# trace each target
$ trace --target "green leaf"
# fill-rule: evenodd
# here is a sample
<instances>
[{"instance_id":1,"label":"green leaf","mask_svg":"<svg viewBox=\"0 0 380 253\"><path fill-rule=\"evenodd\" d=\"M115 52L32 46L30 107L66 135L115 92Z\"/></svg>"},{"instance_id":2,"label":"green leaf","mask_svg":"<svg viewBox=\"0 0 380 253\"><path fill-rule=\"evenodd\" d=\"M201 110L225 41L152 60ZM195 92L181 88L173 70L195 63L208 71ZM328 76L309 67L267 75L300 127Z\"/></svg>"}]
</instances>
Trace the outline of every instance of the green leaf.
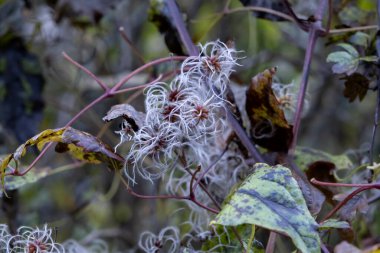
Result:
<instances>
[{"instance_id":1,"label":"green leaf","mask_svg":"<svg viewBox=\"0 0 380 253\"><path fill-rule=\"evenodd\" d=\"M354 47L347 43L340 43L336 46L339 46L343 48L354 58L359 58L359 54L355 47Z\"/></svg>"},{"instance_id":2,"label":"green leaf","mask_svg":"<svg viewBox=\"0 0 380 253\"><path fill-rule=\"evenodd\" d=\"M354 57L348 53L344 51L337 51L339 52L334 52L329 54L327 58L327 62L333 62L335 63L332 67L333 72L339 74L345 73L348 75L350 75L355 72L359 65L359 59Z\"/></svg>"},{"instance_id":3,"label":"green leaf","mask_svg":"<svg viewBox=\"0 0 380 253\"><path fill-rule=\"evenodd\" d=\"M361 32L357 32L349 38L349 41L354 44L360 46L367 47L369 44L370 40L370 36L368 34Z\"/></svg>"},{"instance_id":4,"label":"green leaf","mask_svg":"<svg viewBox=\"0 0 380 253\"><path fill-rule=\"evenodd\" d=\"M303 252L320 252L320 239L318 233L318 225L308 210L301 191L296 181L292 176L291 171L287 168L280 165L272 167L266 164L256 163L254 173L247 178L235 192L229 201L225 204L220 212L212 223L227 226L237 226L243 224L252 224L282 233L287 235L291 238L298 249Z\"/></svg>"},{"instance_id":5,"label":"green leaf","mask_svg":"<svg viewBox=\"0 0 380 253\"><path fill-rule=\"evenodd\" d=\"M371 62L376 62L378 61L378 57L373 55L374 56L366 56L358 58L362 61Z\"/></svg>"},{"instance_id":6,"label":"green leaf","mask_svg":"<svg viewBox=\"0 0 380 253\"><path fill-rule=\"evenodd\" d=\"M353 165L352 161L348 158L348 156L344 154L340 155L332 155L323 151L306 147L297 147L294 157L295 162L301 169L305 171L309 166L311 164L314 162L319 161L326 161L334 163L337 170L348 170L352 169Z\"/></svg>"},{"instance_id":7,"label":"green leaf","mask_svg":"<svg viewBox=\"0 0 380 253\"><path fill-rule=\"evenodd\" d=\"M349 223L345 221L341 221L336 219L329 219L323 222L319 225L319 230L324 230L332 228L342 229L346 229L350 228L350 227Z\"/></svg>"},{"instance_id":8,"label":"green leaf","mask_svg":"<svg viewBox=\"0 0 380 253\"><path fill-rule=\"evenodd\" d=\"M206 241L202 244L202 251L208 252L231 253L236 253L245 252L247 247L251 232L252 232L252 225L244 225L246 224L235 227L235 232L232 227L227 227L220 225L215 225L213 229L213 235ZM251 252L255 253L259 253L264 252L264 248L262 244L258 241L254 239L251 246ZM241 240L243 240L244 248L242 246L235 234L238 233Z\"/></svg>"},{"instance_id":9,"label":"green leaf","mask_svg":"<svg viewBox=\"0 0 380 253\"><path fill-rule=\"evenodd\" d=\"M347 51L340 51L334 52L329 54L327 58L327 62L331 62L335 63L332 67L333 72L339 74L345 73L348 75L350 75L355 72L359 65L359 54L357 50L352 46L350 44L344 43L340 43L337 45L345 49Z\"/></svg>"}]
</instances>

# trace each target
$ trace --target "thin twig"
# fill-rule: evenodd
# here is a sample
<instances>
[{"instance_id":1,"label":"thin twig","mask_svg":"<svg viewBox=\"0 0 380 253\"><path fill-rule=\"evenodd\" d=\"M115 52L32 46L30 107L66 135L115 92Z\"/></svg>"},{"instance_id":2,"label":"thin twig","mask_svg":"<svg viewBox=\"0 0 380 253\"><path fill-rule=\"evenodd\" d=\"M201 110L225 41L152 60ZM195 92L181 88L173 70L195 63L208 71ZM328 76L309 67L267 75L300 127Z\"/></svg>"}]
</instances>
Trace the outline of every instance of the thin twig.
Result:
<instances>
[{"instance_id":1,"label":"thin twig","mask_svg":"<svg viewBox=\"0 0 380 253\"><path fill-rule=\"evenodd\" d=\"M85 67L74 60L64 52L62 52L63 57L71 63L83 71L92 78L100 85L103 90L108 91L109 89L110 88L93 73Z\"/></svg>"},{"instance_id":2,"label":"thin twig","mask_svg":"<svg viewBox=\"0 0 380 253\"><path fill-rule=\"evenodd\" d=\"M295 19L291 16L282 12L276 11L272 9L263 7L255 6L245 6L247 7L243 7L226 10L222 13L225 14L230 14L238 12L254 11L258 12L262 12L274 15L285 19L289 21L291 21L297 23Z\"/></svg>"},{"instance_id":3,"label":"thin twig","mask_svg":"<svg viewBox=\"0 0 380 253\"><path fill-rule=\"evenodd\" d=\"M166 62L171 61L182 61L186 59L188 57L184 56L169 56L171 57L167 57L154 60L136 69L123 78L116 84L110 89L110 94L120 89L122 85L132 78L132 77L141 72L155 65Z\"/></svg>"},{"instance_id":4,"label":"thin twig","mask_svg":"<svg viewBox=\"0 0 380 253\"><path fill-rule=\"evenodd\" d=\"M329 31L329 35L332 35L342 33L354 32L358 31L369 30L378 29L378 26L376 25L369 25L367 26L362 26L346 28L334 29L330 29Z\"/></svg>"},{"instance_id":5,"label":"thin twig","mask_svg":"<svg viewBox=\"0 0 380 253\"><path fill-rule=\"evenodd\" d=\"M119 31L123 39L128 45L132 50L133 53L135 54L142 64L145 64L146 62L143 56L140 52L129 39L128 36L125 31L124 27L119 27Z\"/></svg>"},{"instance_id":6,"label":"thin twig","mask_svg":"<svg viewBox=\"0 0 380 253\"><path fill-rule=\"evenodd\" d=\"M262 156L253 143L243 128L240 124L236 119L232 112L227 108L225 109L226 113L227 119L237 136L240 140L244 146L252 156L252 157L255 161L256 162L265 162L264 158Z\"/></svg>"},{"instance_id":7,"label":"thin twig","mask_svg":"<svg viewBox=\"0 0 380 253\"><path fill-rule=\"evenodd\" d=\"M193 191L195 191L197 187L206 174L212 169L215 165L223 156L227 150L228 149L228 145L223 151L217 158L217 159L210 164L207 169L204 170L200 175L193 186L191 187L193 187Z\"/></svg>"},{"instance_id":8,"label":"thin twig","mask_svg":"<svg viewBox=\"0 0 380 253\"><path fill-rule=\"evenodd\" d=\"M162 79L163 75L161 73L156 79L146 84L132 87L118 90L118 91L113 92L114 95L132 91L134 90L138 90L143 89L152 85L153 84L157 83L158 82Z\"/></svg>"}]
</instances>

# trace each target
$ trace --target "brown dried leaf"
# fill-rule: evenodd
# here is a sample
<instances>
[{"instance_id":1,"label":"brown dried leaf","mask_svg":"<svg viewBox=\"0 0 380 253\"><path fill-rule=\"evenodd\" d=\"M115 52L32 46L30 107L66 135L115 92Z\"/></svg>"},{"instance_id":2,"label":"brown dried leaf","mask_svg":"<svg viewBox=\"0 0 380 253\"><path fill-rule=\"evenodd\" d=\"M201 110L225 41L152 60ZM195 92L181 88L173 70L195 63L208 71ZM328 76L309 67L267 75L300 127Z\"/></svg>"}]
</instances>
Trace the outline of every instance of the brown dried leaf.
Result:
<instances>
[{"instance_id":1,"label":"brown dried leaf","mask_svg":"<svg viewBox=\"0 0 380 253\"><path fill-rule=\"evenodd\" d=\"M103 120L108 122L120 117L123 117L129 124L135 132L139 130L145 123L145 121L146 115L143 113L136 110L135 109L135 108L128 104L117 104L119 105L114 105L107 113L105 117L103 117Z\"/></svg>"},{"instance_id":2,"label":"brown dried leaf","mask_svg":"<svg viewBox=\"0 0 380 253\"><path fill-rule=\"evenodd\" d=\"M247 91L246 109L251 125L251 133L255 143L271 151L287 152L293 138L292 127L286 120L284 113L280 107L280 103L275 96L272 89L272 78L276 72L276 68L266 69L266 70L252 78L251 83Z\"/></svg>"},{"instance_id":3,"label":"brown dried leaf","mask_svg":"<svg viewBox=\"0 0 380 253\"><path fill-rule=\"evenodd\" d=\"M361 102L363 100L367 93L369 86L370 81L364 76L363 75L358 73L351 74L353 75L343 77L342 80L345 80L345 84L344 82L345 87L344 92L344 96L349 99L349 102L353 102L357 97Z\"/></svg>"},{"instance_id":4,"label":"brown dried leaf","mask_svg":"<svg viewBox=\"0 0 380 253\"><path fill-rule=\"evenodd\" d=\"M336 183L336 180L334 176L333 172L336 168L335 164L331 162L327 161L317 161L310 164L306 172L307 177L309 180L313 178L314 178L320 181L327 182ZM334 195L338 192L336 187L328 187L316 185L314 186L319 189L325 196L327 201L332 204L334 203L332 199Z\"/></svg>"}]
</instances>

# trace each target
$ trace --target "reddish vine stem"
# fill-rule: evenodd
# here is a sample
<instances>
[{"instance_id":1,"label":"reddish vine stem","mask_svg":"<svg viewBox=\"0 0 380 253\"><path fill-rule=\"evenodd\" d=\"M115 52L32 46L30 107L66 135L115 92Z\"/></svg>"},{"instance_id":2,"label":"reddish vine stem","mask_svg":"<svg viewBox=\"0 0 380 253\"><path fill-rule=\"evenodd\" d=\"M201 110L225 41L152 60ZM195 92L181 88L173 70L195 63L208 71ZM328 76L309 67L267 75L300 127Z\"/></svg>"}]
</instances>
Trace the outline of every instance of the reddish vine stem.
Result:
<instances>
[{"instance_id":1,"label":"reddish vine stem","mask_svg":"<svg viewBox=\"0 0 380 253\"><path fill-rule=\"evenodd\" d=\"M197 200L194 194L191 191L187 196L171 195L145 195L137 193L132 189L122 176L120 174L123 184L126 186L128 193L136 197L143 199L169 199L184 200L188 200L194 203L200 207L209 211L213 213L217 214L220 212L217 210L206 206L198 201Z\"/></svg>"},{"instance_id":2,"label":"reddish vine stem","mask_svg":"<svg viewBox=\"0 0 380 253\"><path fill-rule=\"evenodd\" d=\"M303 108L304 104L304 100L306 93L309 75L312 57L316 42L319 36L324 35L325 31L322 27L322 21L323 13L326 7L328 0L321 0L319 7L315 13L315 17L316 21L311 24L309 31L309 36L303 67L302 76L300 84L300 88L297 100L297 105L294 119L293 136L292 144L291 144L289 152L290 155L294 155L298 137L301 118Z\"/></svg>"},{"instance_id":3,"label":"reddish vine stem","mask_svg":"<svg viewBox=\"0 0 380 253\"><path fill-rule=\"evenodd\" d=\"M64 52L62 52L63 57L72 64L80 69L96 81L99 85L104 91L108 91L109 89L109 87L101 80L92 72L82 65L76 61L74 60Z\"/></svg>"},{"instance_id":4,"label":"reddish vine stem","mask_svg":"<svg viewBox=\"0 0 380 253\"><path fill-rule=\"evenodd\" d=\"M355 184L341 183L337 183L325 182L319 181L314 178L313 178L309 181L312 183L316 185L324 186L341 187L380 187L380 184L376 183L372 184Z\"/></svg>"},{"instance_id":5,"label":"reddish vine stem","mask_svg":"<svg viewBox=\"0 0 380 253\"><path fill-rule=\"evenodd\" d=\"M380 185L378 184L374 186L370 185L371 186L364 186L357 189L351 193L346 197L345 197L343 201L341 201L338 205L334 207L334 209L329 212L321 221L322 222L330 218L338 211L350 200L356 195L364 191L372 189L380 189Z\"/></svg>"},{"instance_id":6,"label":"reddish vine stem","mask_svg":"<svg viewBox=\"0 0 380 253\"><path fill-rule=\"evenodd\" d=\"M116 94L122 93L119 90L126 81L130 80L134 76L139 73L155 65L166 62L171 61L181 61L187 58L183 56L174 56L157 59L146 64L138 68L127 75L123 78L111 88L105 85L96 75L79 63L63 52L63 57L71 63L79 68L91 77L104 89L104 93L100 96L94 100L75 115L64 127L69 127L83 115L87 111L95 105L100 102ZM52 145L52 143L48 143L45 147L26 169L22 172L17 172L17 174L10 173L5 174L6 177L11 175L18 176L23 176L31 170L41 158L45 155L48 150ZM142 88L142 86L132 87L123 89L122 91L125 92L131 91Z\"/></svg>"}]
</instances>

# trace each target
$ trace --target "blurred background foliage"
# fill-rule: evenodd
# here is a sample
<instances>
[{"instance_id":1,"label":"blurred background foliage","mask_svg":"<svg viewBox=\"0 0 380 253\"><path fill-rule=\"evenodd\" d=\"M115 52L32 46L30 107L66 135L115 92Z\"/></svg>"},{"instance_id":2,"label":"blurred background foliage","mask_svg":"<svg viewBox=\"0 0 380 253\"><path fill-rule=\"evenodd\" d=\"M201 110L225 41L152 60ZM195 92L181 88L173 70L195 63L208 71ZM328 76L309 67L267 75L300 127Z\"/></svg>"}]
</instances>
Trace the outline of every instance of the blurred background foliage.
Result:
<instances>
[{"instance_id":1,"label":"blurred background foliage","mask_svg":"<svg viewBox=\"0 0 380 253\"><path fill-rule=\"evenodd\" d=\"M103 92L95 82L62 57L63 51L91 70L110 86L143 63L154 59L184 52L162 1L120 0L0 0L0 156L13 152L17 146L35 134L45 129L62 127L83 107ZM131 197L113 174L102 165L83 165L64 155L57 155L53 151L45 155L34 170L39 171L48 170L51 175L10 193L12 199L2 198L1 223L8 223L15 227L22 225L36 226L46 223L57 228L57 240L61 241L70 237L86 241L99 237L105 239L115 249L134 249L140 233L147 229L157 231L170 220L170 224L180 223L184 210L172 213L182 205L173 201L147 201ZM263 1L177 0L194 43L202 43L218 39L224 41L233 40L237 49L241 51L240 66L230 79L242 87L257 73L268 67L278 66L277 83L299 83L307 41L307 34L299 29L294 23L278 20L272 16L254 13L240 9L245 5L263 6L287 13L278 0ZM337 48L333 46L338 42L350 42L356 32L336 33L319 40L313 58L307 98L310 104L301 125L300 145L311 147L335 154L347 152L359 161L364 158L369 146L376 100L375 92L370 91L361 102L358 98L352 102L343 96L344 82L340 76L332 73L330 64L326 64L326 56ZM75 123L76 128L98 136L113 147L119 142L118 137L113 131L118 130L117 124L105 124L101 119L112 105L128 101L138 109L143 110L144 95L141 91L117 96L98 105ZM333 1L332 29L376 24L375 1L369 0ZM290 1L298 17L307 19L314 11L319 1L295 1ZM149 78L174 65L168 64L154 69L149 73L140 74L127 84L132 86L146 83ZM379 236L380 219L373 216L373 226L364 226L358 236L364 236L369 233ZM362 49L362 54L374 55L375 30L366 30L369 36L368 46ZM139 183L137 192L153 193L158 190L156 185ZM132 46L125 42L118 31L122 26ZM31 153L24 160L26 165L35 157ZM378 141L375 154L379 154L380 146ZM357 223L364 221L359 217ZM229 11L236 8L240 11Z\"/></svg>"}]
</instances>

